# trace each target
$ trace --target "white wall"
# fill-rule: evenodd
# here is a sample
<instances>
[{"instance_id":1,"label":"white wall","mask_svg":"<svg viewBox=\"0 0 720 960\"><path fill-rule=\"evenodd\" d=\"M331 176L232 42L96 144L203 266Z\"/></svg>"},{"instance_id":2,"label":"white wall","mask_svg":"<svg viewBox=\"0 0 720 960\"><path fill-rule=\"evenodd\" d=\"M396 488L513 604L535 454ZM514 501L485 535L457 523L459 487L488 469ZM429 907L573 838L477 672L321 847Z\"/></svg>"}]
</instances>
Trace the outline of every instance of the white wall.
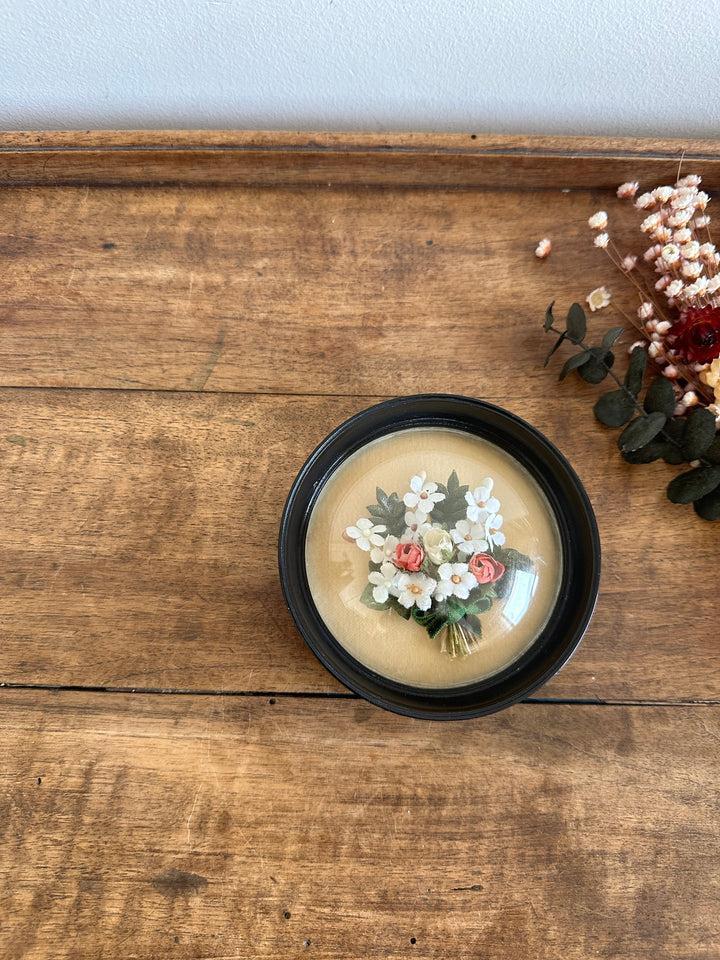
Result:
<instances>
[{"instance_id":1,"label":"white wall","mask_svg":"<svg viewBox=\"0 0 720 960\"><path fill-rule=\"evenodd\" d=\"M720 137L720 51L715 0L686 0L681 4L659 0L237 0L0 0L0 129L141 128L219 128L577 134L698 137Z\"/></svg>"}]
</instances>

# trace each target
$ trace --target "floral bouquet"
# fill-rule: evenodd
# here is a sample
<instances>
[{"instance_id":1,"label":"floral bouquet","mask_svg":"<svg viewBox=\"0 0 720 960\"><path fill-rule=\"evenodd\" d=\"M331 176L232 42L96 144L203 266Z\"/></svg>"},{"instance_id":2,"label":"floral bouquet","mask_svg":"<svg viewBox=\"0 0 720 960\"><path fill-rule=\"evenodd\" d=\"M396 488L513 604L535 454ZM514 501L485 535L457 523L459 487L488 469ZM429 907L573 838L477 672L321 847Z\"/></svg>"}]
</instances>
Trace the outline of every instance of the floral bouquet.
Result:
<instances>
[{"instance_id":1,"label":"floral bouquet","mask_svg":"<svg viewBox=\"0 0 720 960\"><path fill-rule=\"evenodd\" d=\"M637 196L638 182L626 182L617 189L619 199L631 202L644 218L639 226L650 242L641 257L620 251L608 231L609 217L602 209L588 219L596 244L639 293L639 307L630 321L640 335L630 348L630 362L623 379L612 369L615 358L612 347L625 330L621 325L606 332L599 346L586 342L586 314L578 302L571 306L564 331L556 327L551 304L545 315L545 331L560 334L548 357L565 341L578 348L561 369L560 380L573 370L589 383L598 384L608 376L617 388L599 398L594 408L597 418L609 427L624 428L617 439L622 456L630 463L648 463L661 459L673 465L688 464L690 468L671 479L666 491L672 503L692 504L697 514L707 520L720 520L720 300L720 256L710 236L709 196L700 189L700 176L688 174L673 185L663 185ZM603 285L586 298L592 312L609 304L611 292ZM655 373L642 397L646 367ZM544 259L550 250L539 246L536 255Z\"/></svg>"},{"instance_id":2,"label":"floral bouquet","mask_svg":"<svg viewBox=\"0 0 720 960\"><path fill-rule=\"evenodd\" d=\"M487 477L471 492L469 485L461 485L455 470L445 484L427 480L424 470L410 479L410 489L401 497L395 492L389 495L378 487L376 493L377 502L366 508L370 516L361 518L345 530L344 537L370 556L368 582L360 597L364 604L374 610L395 613L407 620L412 619L426 630L431 639L441 637L440 650L452 658L469 655L479 649L482 635L480 616L508 591L514 569L530 567L529 558L505 546L500 502L493 494L494 479Z\"/></svg>"}]
</instances>

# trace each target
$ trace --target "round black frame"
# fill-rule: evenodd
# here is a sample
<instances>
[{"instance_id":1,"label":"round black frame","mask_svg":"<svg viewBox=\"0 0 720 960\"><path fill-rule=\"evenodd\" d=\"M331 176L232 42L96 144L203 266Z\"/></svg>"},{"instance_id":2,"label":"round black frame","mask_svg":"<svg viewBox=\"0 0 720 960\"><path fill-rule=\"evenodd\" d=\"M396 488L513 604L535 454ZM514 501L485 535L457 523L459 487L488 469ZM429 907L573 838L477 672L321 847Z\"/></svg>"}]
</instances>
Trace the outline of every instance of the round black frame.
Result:
<instances>
[{"instance_id":1,"label":"round black frame","mask_svg":"<svg viewBox=\"0 0 720 960\"><path fill-rule=\"evenodd\" d=\"M289 493L282 516L279 539L279 571L285 602L304 640L323 665L348 688L378 706L400 714L423 719L465 719L492 713L522 700L549 680L573 654L586 630L596 605L600 578L600 541L593 509L580 480L564 456L539 431L515 415L485 401L447 394L427 394L392 399L363 410L339 426L315 449L301 469ZM433 689L410 686L382 676L360 663L336 640L320 616L309 590L305 560L305 542L309 519L319 495L328 479L348 457L379 437L417 427L443 427L467 432L499 446L529 471L548 500L558 528L563 559L563 573L557 600L545 627L527 651L505 669L485 679L458 687Z\"/></svg>"}]
</instances>

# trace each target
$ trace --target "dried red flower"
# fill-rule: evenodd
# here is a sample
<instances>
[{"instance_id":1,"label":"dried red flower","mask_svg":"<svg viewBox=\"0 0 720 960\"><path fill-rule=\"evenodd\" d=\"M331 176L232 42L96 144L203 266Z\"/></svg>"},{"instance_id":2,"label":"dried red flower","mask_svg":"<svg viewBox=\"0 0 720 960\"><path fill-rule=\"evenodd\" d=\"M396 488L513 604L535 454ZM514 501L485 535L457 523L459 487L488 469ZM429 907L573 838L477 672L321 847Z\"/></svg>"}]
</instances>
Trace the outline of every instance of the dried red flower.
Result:
<instances>
[{"instance_id":1,"label":"dried red flower","mask_svg":"<svg viewBox=\"0 0 720 960\"><path fill-rule=\"evenodd\" d=\"M720 308L707 305L701 308L690 308L671 328L669 333L677 338L673 346L683 357L687 362L709 363L720 355Z\"/></svg>"}]
</instances>

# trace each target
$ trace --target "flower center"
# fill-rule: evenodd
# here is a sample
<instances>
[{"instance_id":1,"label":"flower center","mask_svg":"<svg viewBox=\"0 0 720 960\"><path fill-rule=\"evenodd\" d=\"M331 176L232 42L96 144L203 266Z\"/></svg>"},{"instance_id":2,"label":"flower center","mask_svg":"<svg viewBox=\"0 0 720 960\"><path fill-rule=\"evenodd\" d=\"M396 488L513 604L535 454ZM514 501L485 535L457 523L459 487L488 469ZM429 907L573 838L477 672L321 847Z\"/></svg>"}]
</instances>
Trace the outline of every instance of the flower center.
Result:
<instances>
[{"instance_id":1,"label":"flower center","mask_svg":"<svg viewBox=\"0 0 720 960\"><path fill-rule=\"evenodd\" d=\"M469 542L472 541L472 535L469 533L465 535L464 539Z\"/></svg>"},{"instance_id":2,"label":"flower center","mask_svg":"<svg viewBox=\"0 0 720 960\"><path fill-rule=\"evenodd\" d=\"M422 593L422 589L417 585L413 585L411 588L411 592L416 595Z\"/></svg>"},{"instance_id":3,"label":"flower center","mask_svg":"<svg viewBox=\"0 0 720 960\"><path fill-rule=\"evenodd\" d=\"M461 582L461 578L458 574L453 574L451 577L451 581L456 584L460 583Z\"/></svg>"},{"instance_id":4,"label":"flower center","mask_svg":"<svg viewBox=\"0 0 720 960\"><path fill-rule=\"evenodd\" d=\"M428 500L428 493L424 491L420 494L420 499L426 500L427 498Z\"/></svg>"}]
</instances>

